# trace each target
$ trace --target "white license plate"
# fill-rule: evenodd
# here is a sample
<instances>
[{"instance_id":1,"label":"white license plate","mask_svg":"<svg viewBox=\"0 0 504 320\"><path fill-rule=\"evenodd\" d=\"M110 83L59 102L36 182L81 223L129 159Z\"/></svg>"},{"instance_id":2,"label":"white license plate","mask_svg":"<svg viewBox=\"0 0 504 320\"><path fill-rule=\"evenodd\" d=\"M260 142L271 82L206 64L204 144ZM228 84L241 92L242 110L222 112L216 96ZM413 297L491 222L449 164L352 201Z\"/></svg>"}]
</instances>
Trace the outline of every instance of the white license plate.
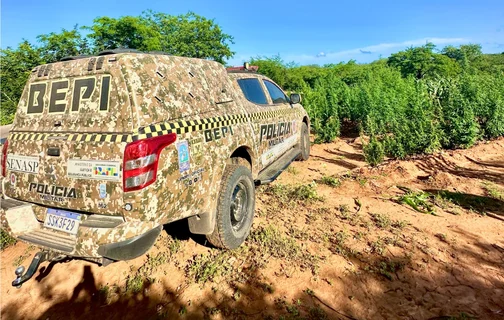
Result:
<instances>
[{"instance_id":1,"label":"white license plate","mask_svg":"<svg viewBox=\"0 0 504 320\"><path fill-rule=\"evenodd\" d=\"M52 209L48 209L44 223L44 227L50 228L72 234L76 234L79 227L81 215L77 213L62 210Z\"/></svg>"}]
</instances>

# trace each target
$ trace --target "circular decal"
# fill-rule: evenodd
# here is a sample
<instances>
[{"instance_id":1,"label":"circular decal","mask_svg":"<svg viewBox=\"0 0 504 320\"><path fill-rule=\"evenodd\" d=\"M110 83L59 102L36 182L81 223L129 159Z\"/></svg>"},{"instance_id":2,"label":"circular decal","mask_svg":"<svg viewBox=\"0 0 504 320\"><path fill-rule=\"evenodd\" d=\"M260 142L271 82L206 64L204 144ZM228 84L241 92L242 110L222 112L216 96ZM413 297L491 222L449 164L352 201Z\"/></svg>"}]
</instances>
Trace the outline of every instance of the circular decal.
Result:
<instances>
[{"instance_id":1,"label":"circular decal","mask_svg":"<svg viewBox=\"0 0 504 320\"><path fill-rule=\"evenodd\" d=\"M11 173L10 180L11 185L15 185L16 183L16 175L13 173Z\"/></svg>"}]
</instances>

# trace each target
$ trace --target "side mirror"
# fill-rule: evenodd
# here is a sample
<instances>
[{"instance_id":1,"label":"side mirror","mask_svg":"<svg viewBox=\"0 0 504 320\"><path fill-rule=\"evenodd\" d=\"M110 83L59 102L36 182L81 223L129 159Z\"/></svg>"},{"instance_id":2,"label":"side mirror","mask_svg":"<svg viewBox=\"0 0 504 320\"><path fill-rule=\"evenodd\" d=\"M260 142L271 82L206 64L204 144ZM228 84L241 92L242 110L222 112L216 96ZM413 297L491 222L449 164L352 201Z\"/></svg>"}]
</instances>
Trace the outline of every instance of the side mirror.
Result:
<instances>
[{"instance_id":1,"label":"side mirror","mask_svg":"<svg viewBox=\"0 0 504 320\"><path fill-rule=\"evenodd\" d=\"M290 100L291 104L297 104L301 102L301 98L300 94L296 93L292 93L290 96Z\"/></svg>"}]
</instances>

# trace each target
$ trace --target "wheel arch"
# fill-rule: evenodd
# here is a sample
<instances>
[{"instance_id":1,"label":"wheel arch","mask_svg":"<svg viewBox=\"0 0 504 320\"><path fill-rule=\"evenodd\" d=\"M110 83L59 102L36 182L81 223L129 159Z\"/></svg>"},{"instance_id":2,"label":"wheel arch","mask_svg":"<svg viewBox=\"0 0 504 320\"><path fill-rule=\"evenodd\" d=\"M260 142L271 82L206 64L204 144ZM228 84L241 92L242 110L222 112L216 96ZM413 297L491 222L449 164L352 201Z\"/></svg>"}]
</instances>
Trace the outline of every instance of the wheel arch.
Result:
<instances>
[{"instance_id":1,"label":"wheel arch","mask_svg":"<svg viewBox=\"0 0 504 320\"><path fill-rule=\"evenodd\" d=\"M303 118L302 122L306 124L308 128L309 132L310 130L310 120L308 116L306 114Z\"/></svg>"},{"instance_id":2,"label":"wheel arch","mask_svg":"<svg viewBox=\"0 0 504 320\"><path fill-rule=\"evenodd\" d=\"M235 149L231 154L229 158L231 164L232 163L240 163L240 159L244 159L248 164L253 176L255 176L255 171L254 169L256 164L253 151L251 148L245 145L242 145ZM243 161L241 163L245 164Z\"/></svg>"}]
</instances>

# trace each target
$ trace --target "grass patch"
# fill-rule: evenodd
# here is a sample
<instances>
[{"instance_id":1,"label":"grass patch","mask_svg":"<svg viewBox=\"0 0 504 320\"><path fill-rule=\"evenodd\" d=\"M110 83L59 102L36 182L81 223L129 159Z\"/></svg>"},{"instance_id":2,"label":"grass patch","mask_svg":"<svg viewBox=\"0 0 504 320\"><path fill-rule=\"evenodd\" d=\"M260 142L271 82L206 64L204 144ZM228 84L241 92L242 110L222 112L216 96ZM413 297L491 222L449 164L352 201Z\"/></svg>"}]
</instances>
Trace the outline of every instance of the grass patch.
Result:
<instances>
[{"instance_id":1,"label":"grass patch","mask_svg":"<svg viewBox=\"0 0 504 320\"><path fill-rule=\"evenodd\" d=\"M103 304L109 304L110 300L111 291L109 286L107 285L103 286L98 289L98 297L99 301Z\"/></svg>"},{"instance_id":2,"label":"grass patch","mask_svg":"<svg viewBox=\"0 0 504 320\"><path fill-rule=\"evenodd\" d=\"M333 187L338 187L341 185L341 181L337 178L330 176L324 176L320 179L320 183Z\"/></svg>"},{"instance_id":3,"label":"grass patch","mask_svg":"<svg viewBox=\"0 0 504 320\"><path fill-rule=\"evenodd\" d=\"M299 172L299 170L293 166L292 165L288 167L286 171L294 175L297 175Z\"/></svg>"},{"instance_id":4,"label":"grass patch","mask_svg":"<svg viewBox=\"0 0 504 320\"><path fill-rule=\"evenodd\" d=\"M154 283L156 279L153 276L160 266L167 264L174 255L169 252L160 252L154 255L147 254L147 260L135 273L128 276L126 282L126 291L128 292L137 293L141 291L146 283Z\"/></svg>"},{"instance_id":5,"label":"grass patch","mask_svg":"<svg viewBox=\"0 0 504 320\"><path fill-rule=\"evenodd\" d=\"M209 254L202 254L194 256L192 260L190 260L186 267L186 274L197 282L203 284L209 281L213 281L217 278L229 275L233 269L230 253L229 251L216 251Z\"/></svg>"},{"instance_id":6,"label":"grass patch","mask_svg":"<svg viewBox=\"0 0 504 320\"><path fill-rule=\"evenodd\" d=\"M386 247L386 243L380 238L376 239L378 240L369 243L371 253L376 253L382 256L385 251Z\"/></svg>"},{"instance_id":7,"label":"grass patch","mask_svg":"<svg viewBox=\"0 0 504 320\"><path fill-rule=\"evenodd\" d=\"M387 258L382 260L375 263L370 266L367 266L363 269L366 271L378 274L392 281L393 279L393 275L400 271L404 269L408 262L399 260L392 260Z\"/></svg>"},{"instance_id":8,"label":"grass patch","mask_svg":"<svg viewBox=\"0 0 504 320\"><path fill-rule=\"evenodd\" d=\"M393 220L391 224L391 227L399 230L403 230L408 224L408 222L403 220Z\"/></svg>"},{"instance_id":9,"label":"grass patch","mask_svg":"<svg viewBox=\"0 0 504 320\"><path fill-rule=\"evenodd\" d=\"M304 269L306 268L311 270L314 275L318 272L318 268L319 258L302 249L300 245L292 238L285 235L272 225L268 225L266 228L261 226L252 231L249 237L251 243L254 247L254 259L262 266L272 257L290 262L291 262L291 265L297 265Z\"/></svg>"},{"instance_id":10,"label":"grass patch","mask_svg":"<svg viewBox=\"0 0 504 320\"><path fill-rule=\"evenodd\" d=\"M391 226L392 222L389 216L385 214L376 214L370 213L371 216L373 221L378 228L385 229Z\"/></svg>"},{"instance_id":11,"label":"grass patch","mask_svg":"<svg viewBox=\"0 0 504 320\"><path fill-rule=\"evenodd\" d=\"M357 213L352 213L348 205L340 205L339 210L340 214L340 218L343 220L347 220L351 226L355 226L359 224L361 221L361 216Z\"/></svg>"},{"instance_id":12,"label":"grass patch","mask_svg":"<svg viewBox=\"0 0 504 320\"><path fill-rule=\"evenodd\" d=\"M309 184L297 185L289 185L279 184L268 186L264 192L269 193L277 197L283 201L292 200L296 200L309 202L316 201L323 201L323 197L318 195L317 190L317 186L315 182Z\"/></svg>"},{"instance_id":13,"label":"grass patch","mask_svg":"<svg viewBox=\"0 0 504 320\"><path fill-rule=\"evenodd\" d=\"M0 250L3 250L10 246L15 244L17 241L16 239L10 236L7 232L2 229L0 229Z\"/></svg>"},{"instance_id":14,"label":"grass patch","mask_svg":"<svg viewBox=\"0 0 504 320\"><path fill-rule=\"evenodd\" d=\"M126 281L126 292L136 293L141 292L144 286L145 280L143 276L137 273L138 274L128 276L127 280Z\"/></svg>"},{"instance_id":15,"label":"grass patch","mask_svg":"<svg viewBox=\"0 0 504 320\"><path fill-rule=\"evenodd\" d=\"M504 191L499 188L495 185L491 183L486 181L487 182L483 182L482 186L485 191L487 195L495 199L502 200L504 200Z\"/></svg>"},{"instance_id":16,"label":"grass patch","mask_svg":"<svg viewBox=\"0 0 504 320\"><path fill-rule=\"evenodd\" d=\"M343 230L333 234L327 235L329 244L330 242L330 246L329 250L334 253L337 254L341 255L345 257L348 255L348 250L345 245L345 243L349 237L348 233Z\"/></svg>"}]
</instances>

